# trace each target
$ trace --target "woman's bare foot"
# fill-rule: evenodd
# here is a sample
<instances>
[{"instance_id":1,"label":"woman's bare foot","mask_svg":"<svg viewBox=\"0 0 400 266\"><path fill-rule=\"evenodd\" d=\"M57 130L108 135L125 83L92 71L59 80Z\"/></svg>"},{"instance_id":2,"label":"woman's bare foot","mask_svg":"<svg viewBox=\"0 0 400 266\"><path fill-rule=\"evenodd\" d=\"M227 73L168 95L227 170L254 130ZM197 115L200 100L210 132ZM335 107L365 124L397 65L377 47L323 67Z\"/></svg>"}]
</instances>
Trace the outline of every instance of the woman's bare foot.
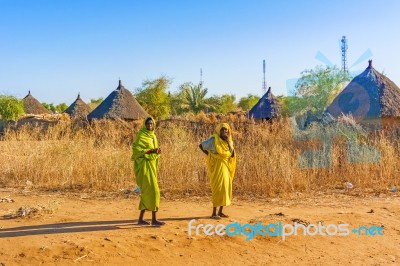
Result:
<instances>
[{"instance_id":1,"label":"woman's bare foot","mask_svg":"<svg viewBox=\"0 0 400 266\"><path fill-rule=\"evenodd\" d=\"M221 217L225 218L229 218L229 216L223 213L221 213L217 214Z\"/></svg>"}]
</instances>

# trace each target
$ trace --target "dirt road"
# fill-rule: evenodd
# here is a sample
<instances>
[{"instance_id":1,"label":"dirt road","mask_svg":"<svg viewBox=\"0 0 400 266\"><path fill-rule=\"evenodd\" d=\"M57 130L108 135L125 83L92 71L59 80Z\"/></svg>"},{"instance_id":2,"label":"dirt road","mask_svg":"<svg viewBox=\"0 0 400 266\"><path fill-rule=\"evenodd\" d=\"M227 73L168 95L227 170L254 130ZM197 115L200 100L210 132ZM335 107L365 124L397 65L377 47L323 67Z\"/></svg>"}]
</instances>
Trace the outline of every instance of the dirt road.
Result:
<instances>
[{"instance_id":1,"label":"dirt road","mask_svg":"<svg viewBox=\"0 0 400 266\"><path fill-rule=\"evenodd\" d=\"M86 194L70 194L23 192L3 188L0 192L0 199L8 198L14 202L0 201L0 265L69 265L74 264L95 265L186 265L191 264L214 265L278 265L294 263L308 265L334 264L375 265L400 264L400 198L397 192L378 196L359 197L340 194L314 196L310 198L302 197L284 200L280 199L235 199L233 205L226 208L226 212L231 217L220 220L210 220L211 204L207 198L190 198L174 201L162 199L159 218L167 223L164 227L136 226L138 197L132 194L116 197L96 197ZM197 237L195 228L190 230L192 235L188 236L188 223L193 219L194 228L200 224L247 224L292 224L297 223L306 226L320 223L324 226L331 224L348 224L349 230L363 226L370 229L374 226L383 230L380 236L377 230L370 231L360 230L360 234L351 232L346 236L332 236L326 235L304 236L300 230L298 235L287 236L283 241L282 236L256 235L250 240L246 240L246 236L206 235L201 226ZM31 215L26 213L35 208L37 212ZM329 232L334 233L335 229L332 225ZM150 213L144 217L150 219Z\"/></svg>"}]
</instances>

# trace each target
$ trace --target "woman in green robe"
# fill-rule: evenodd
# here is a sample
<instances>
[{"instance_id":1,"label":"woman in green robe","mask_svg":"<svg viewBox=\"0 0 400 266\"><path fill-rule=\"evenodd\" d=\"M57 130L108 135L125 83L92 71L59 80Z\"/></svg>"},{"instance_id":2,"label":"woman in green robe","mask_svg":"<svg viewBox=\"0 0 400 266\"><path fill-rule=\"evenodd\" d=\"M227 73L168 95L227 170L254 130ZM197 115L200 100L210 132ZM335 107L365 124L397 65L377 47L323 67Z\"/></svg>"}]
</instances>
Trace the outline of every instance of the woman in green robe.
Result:
<instances>
[{"instance_id":1,"label":"woman in green robe","mask_svg":"<svg viewBox=\"0 0 400 266\"><path fill-rule=\"evenodd\" d=\"M160 199L160 192L157 179L157 171L159 158L161 151L158 145L157 137L154 132L155 130L155 122L153 118L149 117L144 120L144 125L140 130L132 146L132 159L134 162L134 171L137 184L140 190L140 200L139 207L140 213L138 223L140 225L149 225L149 223L143 219L146 210L152 211L152 220L151 224L155 226L160 226L166 223L157 220L156 213L158 211Z\"/></svg>"}]
</instances>

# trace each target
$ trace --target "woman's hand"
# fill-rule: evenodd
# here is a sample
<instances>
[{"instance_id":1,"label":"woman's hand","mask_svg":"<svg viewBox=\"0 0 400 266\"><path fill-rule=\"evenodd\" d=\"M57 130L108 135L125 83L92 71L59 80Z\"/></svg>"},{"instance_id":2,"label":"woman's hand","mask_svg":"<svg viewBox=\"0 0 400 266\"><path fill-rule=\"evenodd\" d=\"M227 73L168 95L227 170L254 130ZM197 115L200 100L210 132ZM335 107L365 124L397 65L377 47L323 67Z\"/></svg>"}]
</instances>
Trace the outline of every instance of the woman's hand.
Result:
<instances>
[{"instance_id":1,"label":"woman's hand","mask_svg":"<svg viewBox=\"0 0 400 266\"><path fill-rule=\"evenodd\" d=\"M208 151L203 149L202 144L199 144L199 149L200 147L201 151L207 155L208 155Z\"/></svg>"},{"instance_id":2,"label":"woman's hand","mask_svg":"<svg viewBox=\"0 0 400 266\"><path fill-rule=\"evenodd\" d=\"M153 148L155 149L150 149L147 153L147 154L152 153L160 154L161 152L161 148Z\"/></svg>"}]
</instances>

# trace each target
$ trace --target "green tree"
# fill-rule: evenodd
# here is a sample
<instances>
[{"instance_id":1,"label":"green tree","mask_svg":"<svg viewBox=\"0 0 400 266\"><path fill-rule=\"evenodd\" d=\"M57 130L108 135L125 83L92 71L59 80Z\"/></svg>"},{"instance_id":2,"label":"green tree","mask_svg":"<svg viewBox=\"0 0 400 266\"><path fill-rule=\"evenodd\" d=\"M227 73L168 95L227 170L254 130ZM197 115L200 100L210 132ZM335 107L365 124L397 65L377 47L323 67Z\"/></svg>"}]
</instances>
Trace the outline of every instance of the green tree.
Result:
<instances>
[{"instance_id":1,"label":"green tree","mask_svg":"<svg viewBox=\"0 0 400 266\"><path fill-rule=\"evenodd\" d=\"M40 104L48 110L52 112L55 111L55 107L54 107L53 103L48 104L48 103L43 102Z\"/></svg>"},{"instance_id":2,"label":"green tree","mask_svg":"<svg viewBox=\"0 0 400 266\"><path fill-rule=\"evenodd\" d=\"M181 90L183 91L186 103L189 111L191 111L195 113L199 113L201 111L207 112L208 110L213 108L206 101L206 97L205 97L209 89L205 88L204 87L203 89L201 85L193 85L193 84L189 82L182 85L181 86Z\"/></svg>"},{"instance_id":3,"label":"green tree","mask_svg":"<svg viewBox=\"0 0 400 266\"><path fill-rule=\"evenodd\" d=\"M6 123L11 120L18 120L19 115L23 114L24 112L24 108L22 100L20 100L13 96L7 95L0 95L0 111L1 119Z\"/></svg>"},{"instance_id":4,"label":"green tree","mask_svg":"<svg viewBox=\"0 0 400 266\"><path fill-rule=\"evenodd\" d=\"M210 107L209 110L215 112L224 114L237 109L237 106L235 102L236 99L235 95L231 94L224 94L220 96L213 96L205 100L209 107Z\"/></svg>"},{"instance_id":5,"label":"green tree","mask_svg":"<svg viewBox=\"0 0 400 266\"><path fill-rule=\"evenodd\" d=\"M210 97L205 99L205 102L207 106L206 111L209 112L222 113L220 106L221 106L222 102L220 97L216 95Z\"/></svg>"},{"instance_id":6,"label":"green tree","mask_svg":"<svg viewBox=\"0 0 400 266\"><path fill-rule=\"evenodd\" d=\"M351 76L346 72L342 71L336 67L330 67L328 66L324 67L318 66L313 69L305 70L301 73L301 77L296 83L293 95L294 97L289 98L289 109L292 114L307 110L319 116L325 111L328 106L350 80L351 80Z\"/></svg>"},{"instance_id":7,"label":"green tree","mask_svg":"<svg viewBox=\"0 0 400 266\"><path fill-rule=\"evenodd\" d=\"M235 104L236 98L236 96L232 94L223 94L221 97L221 108L222 113L226 113L228 112L237 110L238 107L236 103Z\"/></svg>"},{"instance_id":8,"label":"green tree","mask_svg":"<svg viewBox=\"0 0 400 266\"><path fill-rule=\"evenodd\" d=\"M67 109L69 107L65 104L67 103L62 103L55 106L53 103L47 104L49 103L42 102L44 103L41 103L45 108L53 113L61 113Z\"/></svg>"},{"instance_id":9,"label":"green tree","mask_svg":"<svg viewBox=\"0 0 400 266\"><path fill-rule=\"evenodd\" d=\"M288 117L290 116L289 109L289 100L290 96L286 96L280 95L276 97L278 98L278 100L280 103L281 104L280 115L284 117Z\"/></svg>"},{"instance_id":10,"label":"green tree","mask_svg":"<svg viewBox=\"0 0 400 266\"><path fill-rule=\"evenodd\" d=\"M104 99L101 97L97 99L90 99L90 103L88 104L93 111L98 105L100 105L103 101Z\"/></svg>"},{"instance_id":11,"label":"green tree","mask_svg":"<svg viewBox=\"0 0 400 266\"><path fill-rule=\"evenodd\" d=\"M56 111L59 113L61 113L65 111L68 107L66 103L61 103L56 106L55 107Z\"/></svg>"},{"instance_id":12,"label":"green tree","mask_svg":"<svg viewBox=\"0 0 400 266\"><path fill-rule=\"evenodd\" d=\"M170 99L169 94L167 90L171 82L171 80L164 76L160 76L162 77L152 80L146 80L142 83L142 87L137 90L136 94L136 98L142 106L149 114L158 119L162 119L166 118L170 116Z\"/></svg>"},{"instance_id":13,"label":"green tree","mask_svg":"<svg viewBox=\"0 0 400 266\"><path fill-rule=\"evenodd\" d=\"M179 115L185 113L189 111L189 107L188 103L186 99L186 93L182 86L181 85L177 93L169 93L170 100L170 104L171 114L175 115Z\"/></svg>"},{"instance_id":14,"label":"green tree","mask_svg":"<svg viewBox=\"0 0 400 266\"><path fill-rule=\"evenodd\" d=\"M249 94L245 97L240 98L238 105L242 110L247 111L249 111L259 100L261 98L255 95Z\"/></svg>"}]
</instances>

